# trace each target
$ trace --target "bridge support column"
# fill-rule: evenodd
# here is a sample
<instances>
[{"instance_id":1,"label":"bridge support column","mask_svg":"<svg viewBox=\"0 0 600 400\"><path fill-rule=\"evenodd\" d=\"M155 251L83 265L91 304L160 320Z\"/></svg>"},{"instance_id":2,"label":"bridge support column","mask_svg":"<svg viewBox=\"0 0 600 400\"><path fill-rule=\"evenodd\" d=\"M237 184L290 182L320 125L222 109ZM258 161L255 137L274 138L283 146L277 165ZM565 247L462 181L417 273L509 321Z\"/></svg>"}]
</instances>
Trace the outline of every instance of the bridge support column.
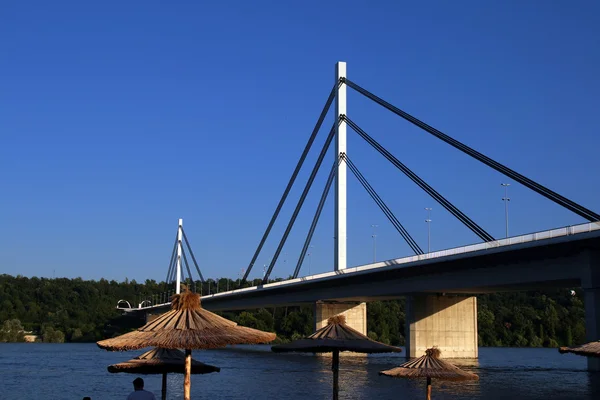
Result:
<instances>
[{"instance_id":1,"label":"bridge support column","mask_svg":"<svg viewBox=\"0 0 600 400\"><path fill-rule=\"evenodd\" d=\"M586 331L586 342L596 341L600 340L600 252L589 250L583 254L584 261L583 276L581 281L584 292L585 319ZM588 357L588 371L600 371L600 359L596 358Z\"/></svg>"},{"instance_id":2,"label":"bridge support column","mask_svg":"<svg viewBox=\"0 0 600 400\"><path fill-rule=\"evenodd\" d=\"M426 349L435 346L441 350L443 358L478 358L477 307L476 297L435 295L414 295L407 297L406 305L406 354L410 357L419 357L423 355Z\"/></svg>"},{"instance_id":3,"label":"bridge support column","mask_svg":"<svg viewBox=\"0 0 600 400\"><path fill-rule=\"evenodd\" d=\"M328 318L341 314L346 315L346 322L350 327L367 336L367 310L366 303L362 302L340 302L318 301L315 305L315 331L327 325Z\"/></svg>"}]
</instances>

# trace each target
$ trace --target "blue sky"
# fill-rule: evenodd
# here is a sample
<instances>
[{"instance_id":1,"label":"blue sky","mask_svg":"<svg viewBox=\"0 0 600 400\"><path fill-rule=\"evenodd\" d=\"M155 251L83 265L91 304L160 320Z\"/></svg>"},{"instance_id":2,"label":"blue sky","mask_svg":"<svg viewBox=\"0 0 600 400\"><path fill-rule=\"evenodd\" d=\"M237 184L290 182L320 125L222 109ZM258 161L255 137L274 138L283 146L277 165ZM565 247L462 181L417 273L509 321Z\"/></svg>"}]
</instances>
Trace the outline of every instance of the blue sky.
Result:
<instances>
[{"instance_id":1,"label":"blue sky","mask_svg":"<svg viewBox=\"0 0 600 400\"><path fill-rule=\"evenodd\" d=\"M336 60L348 62L348 78L457 139L595 211L600 211L597 167L600 51L599 2L493 1L429 2L322 2L240 1L206 2L108 1L100 2L32 1L4 3L0 24L0 273L114 279L165 279L178 217L182 219L204 275L237 277L250 260L332 86ZM437 190L497 238L505 235L501 183L511 181L349 90L348 115ZM426 207L432 207L432 246L434 250L474 243L480 240L349 130L349 155L420 245L427 247ZM352 175L348 175L349 265L365 264L372 259L371 224L377 224L377 258L386 259L410 255L410 250ZM510 234L517 235L586 221L512 181L510 188ZM292 272L327 174L321 171L272 276L286 276ZM331 123L330 115L252 275L258 277L272 256ZM312 273L333 270L333 207L331 194L314 238L310 264Z\"/></svg>"}]
</instances>

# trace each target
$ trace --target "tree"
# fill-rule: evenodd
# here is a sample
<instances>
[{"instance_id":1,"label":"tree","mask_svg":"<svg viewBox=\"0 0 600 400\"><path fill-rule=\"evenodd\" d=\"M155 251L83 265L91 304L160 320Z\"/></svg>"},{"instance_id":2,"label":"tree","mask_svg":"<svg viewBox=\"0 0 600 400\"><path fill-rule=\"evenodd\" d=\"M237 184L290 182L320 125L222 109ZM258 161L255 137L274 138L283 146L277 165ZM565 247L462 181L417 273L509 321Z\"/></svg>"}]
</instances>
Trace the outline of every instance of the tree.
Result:
<instances>
[{"instance_id":1,"label":"tree","mask_svg":"<svg viewBox=\"0 0 600 400\"><path fill-rule=\"evenodd\" d=\"M565 334L565 345L568 346L572 346L573 342L573 336L572 331L570 326L567 326Z\"/></svg>"},{"instance_id":2,"label":"tree","mask_svg":"<svg viewBox=\"0 0 600 400\"><path fill-rule=\"evenodd\" d=\"M252 328L260 330L266 330L266 326L263 321L258 319L252 314L248 312L244 311L239 315L238 319L238 323L243 326Z\"/></svg>"},{"instance_id":3,"label":"tree","mask_svg":"<svg viewBox=\"0 0 600 400\"><path fill-rule=\"evenodd\" d=\"M24 342L24 329L21 323L18 319L5 320L0 329L0 342Z\"/></svg>"},{"instance_id":4,"label":"tree","mask_svg":"<svg viewBox=\"0 0 600 400\"><path fill-rule=\"evenodd\" d=\"M52 326L45 326L42 333L42 339L44 343L64 343L65 337L64 333L63 332L59 330L55 330Z\"/></svg>"},{"instance_id":5,"label":"tree","mask_svg":"<svg viewBox=\"0 0 600 400\"><path fill-rule=\"evenodd\" d=\"M99 281L61 278L56 279L19 277L0 274L0 341L22 340L22 334L13 333L25 330L35 332L47 341L95 341L125 333L139 326L144 322L123 316L114 308L118 300L126 299L132 302L154 295L170 286L162 282L147 279L143 284L132 281L117 282L103 279ZM477 295L479 345L484 346L533 346L579 345L586 341L585 330L584 306L580 289L572 296L570 288L566 289L525 292L515 292ZM225 317L245 325L276 332L281 341L307 336L314 332L314 307L310 305L299 307L281 307L273 309L247 310L223 313ZM397 300L368 302L367 307L367 330L370 337L395 345L404 344L405 300L401 298ZM221 290L234 287L234 280L222 278L220 282ZM14 330L11 325L16 318L19 325ZM273 282L283 280L277 278L269 281ZM199 291L202 282L197 282Z\"/></svg>"},{"instance_id":6,"label":"tree","mask_svg":"<svg viewBox=\"0 0 600 400\"><path fill-rule=\"evenodd\" d=\"M83 336L81 329L77 328L73 330L73 331L71 334L70 341L74 342L75 341L80 341Z\"/></svg>"}]
</instances>

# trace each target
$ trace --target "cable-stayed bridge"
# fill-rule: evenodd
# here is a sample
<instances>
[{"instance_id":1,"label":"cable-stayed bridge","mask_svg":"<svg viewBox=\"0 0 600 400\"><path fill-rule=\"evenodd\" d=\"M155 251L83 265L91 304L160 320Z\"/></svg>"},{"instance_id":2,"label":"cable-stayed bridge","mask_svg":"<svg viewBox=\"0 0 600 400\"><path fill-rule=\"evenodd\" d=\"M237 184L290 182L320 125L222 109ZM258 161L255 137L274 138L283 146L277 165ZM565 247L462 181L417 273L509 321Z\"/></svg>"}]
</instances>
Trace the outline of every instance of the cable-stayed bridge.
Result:
<instances>
[{"instance_id":1,"label":"cable-stayed bridge","mask_svg":"<svg viewBox=\"0 0 600 400\"><path fill-rule=\"evenodd\" d=\"M203 296L203 305L210 310L229 310L313 303L316 308L316 329L333 314L344 313L355 328L366 334L366 302L407 296L407 352L411 357L419 354L426 348L437 344L448 357L477 357L477 311L475 294L507 290L522 290L546 287L583 287L585 293L587 334L590 341L600 339L600 215L473 149L382 99L346 77L346 64L340 61L336 66L335 82L305 147L241 280L246 281L256 262L323 124L331 106L335 106L335 118L327 132L327 136L264 275L261 284ZM467 155L588 221L587 223L519 236L496 239L397 158L349 116L346 106L347 88L356 92ZM425 253L363 174L347 150L347 133L348 127L440 205L481 239L481 243L447 250ZM411 249L415 255L356 267L347 267L347 170L352 173ZM270 277L320 168L327 168L328 175L291 279L278 282L270 282ZM301 277L300 272L332 185L334 188L334 255L331 272ZM182 279L188 279L192 290L197 290L192 272L192 265L198 274L201 283L204 279L180 220L167 275L167 282L174 282L174 292L179 292ZM118 307L126 312L157 313L169 306L167 296L158 294L155 300L134 306L120 302ZM334 159L323 167L326 154L335 141ZM598 369L600 364L589 364Z\"/></svg>"}]
</instances>

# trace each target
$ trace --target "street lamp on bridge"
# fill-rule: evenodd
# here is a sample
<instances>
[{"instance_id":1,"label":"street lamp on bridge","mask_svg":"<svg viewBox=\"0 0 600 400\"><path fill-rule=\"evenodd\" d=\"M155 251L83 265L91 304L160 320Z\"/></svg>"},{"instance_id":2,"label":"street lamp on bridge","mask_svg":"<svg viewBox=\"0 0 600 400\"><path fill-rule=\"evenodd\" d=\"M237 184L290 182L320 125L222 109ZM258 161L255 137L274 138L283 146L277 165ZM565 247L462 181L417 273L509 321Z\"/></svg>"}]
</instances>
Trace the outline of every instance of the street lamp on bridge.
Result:
<instances>
[{"instance_id":1,"label":"street lamp on bridge","mask_svg":"<svg viewBox=\"0 0 600 400\"><path fill-rule=\"evenodd\" d=\"M372 224L371 226L373 229L372 240L373 238L373 261L375 264L376 260L376 239L377 237L376 232L376 228L379 226L376 224Z\"/></svg>"},{"instance_id":2,"label":"street lamp on bridge","mask_svg":"<svg viewBox=\"0 0 600 400\"><path fill-rule=\"evenodd\" d=\"M239 276L239 288L243 287L242 286L242 277L244 276L245 268L241 268Z\"/></svg>"},{"instance_id":3,"label":"street lamp on bridge","mask_svg":"<svg viewBox=\"0 0 600 400\"><path fill-rule=\"evenodd\" d=\"M507 239L509 234L508 231L508 203L510 199L507 195L507 189L509 185L510 187L510 183L500 183L502 184L500 185L504 187L504 197L501 199L504 201L505 205L505 235Z\"/></svg>"},{"instance_id":4,"label":"street lamp on bridge","mask_svg":"<svg viewBox=\"0 0 600 400\"><path fill-rule=\"evenodd\" d=\"M431 251L430 244L431 243L430 238L430 223L432 222L431 217L431 212L432 208L428 207L426 207L425 210L427 211L428 215L427 219L424 221L427 223L428 231L428 253L432 252Z\"/></svg>"}]
</instances>

